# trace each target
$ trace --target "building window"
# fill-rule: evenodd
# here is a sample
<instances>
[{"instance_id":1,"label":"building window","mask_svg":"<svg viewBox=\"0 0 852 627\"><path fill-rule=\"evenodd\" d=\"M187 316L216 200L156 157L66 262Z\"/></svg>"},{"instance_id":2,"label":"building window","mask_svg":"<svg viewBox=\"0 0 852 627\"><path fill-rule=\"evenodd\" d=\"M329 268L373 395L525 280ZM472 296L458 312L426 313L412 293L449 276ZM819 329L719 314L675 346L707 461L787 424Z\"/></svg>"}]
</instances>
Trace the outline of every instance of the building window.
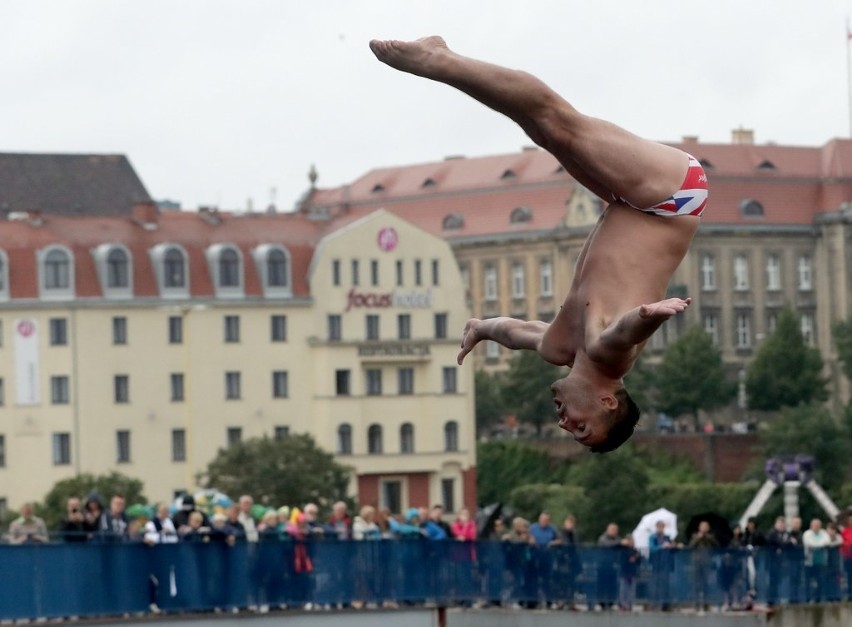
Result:
<instances>
[{"instance_id":1,"label":"building window","mask_svg":"<svg viewBox=\"0 0 852 627\"><path fill-rule=\"evenodd\" d=\"M488 339L485 343L485 352L487 360L495 360L499 359L500 355L500 344L496 342Z\"/></svg>"},{"instance_id":2,"label":"building window","mask_svg":"<svg viewBox=\"0 0 852 627\"><path fill-rule=\"evenodd\" d=\"M224 318L224 341L227 343L236 343L240 341L240 317L237 315L226 315Z\"/></svg>"},{"instance_id":3,"label":"building window","mask_svg":"<svg viewBox=\"0 0 852 627\"><path fill-rule=\"evenodd\" d=\"M810 256L802 256L799 258L798 269L798 275L799 279L798 284L798 289L804 291L808 291L812 290L812 264Z\"/></svg>"},{"instance_id":4,"label":"building window","mask_svg":"<svg viewBox=\"0 0 852 627\"><path fill-rule=\"evenodd\" d=\"M702 323L704 331L710 336L714 345L719 346L719 339L718 316L714 313L704 313L702 317Z\"/></svg>"},{"instance_id":5,"label":"building window","mask_svg":"<svg viewBox=\"0 0 852 627\"><path fill-rule=\"evenodd\" d=\"M808 346L815 346L815 339L814 316L812 313L802 313L800 321L800 328L803 339Z\"/></svg>"},{"instance_id":6,"label":"building window","mask_svg":"<svg viewBox=\"0 0 852 627\"><path fill-rule=\"evenodd\" d=\"M170 344L181 344L183 337L183 318L180 316L169 316L168 321L168 340Z\"/></svg>"},{"instance_id":7,"label":"building window","mask_svg":"<svg viewBox=\"0 0 852 627\"><path fill-rule=\"evenodd\" d=\"M461 277L463 286L467 297L471 296L470 295L471 285L471 272L469 266L463 264L460 268Z\"/></svg>"},{"instance_id":8,"label":"building window","mask_svg":"<svg viewBox=\"0 0 852 627\"><path fill-rule=\"evenodd\" d=\"M458 451L458 423L455 421L448 421L444 427L444 441L445 445L444 448L446 452L453 452Z\"/></svg>"},{"instance_id":9,"label":"building window","mask_svg":"<svg viewBox=\"0 0 852 627\"><path fill-rule=\"evenodd\" d=\"M273 315L270 317L271 333L271 342L287 342L287 315Z\"/></svg>"},{"instance_id":10,"label":"building window","mask_svg":"<svg viewBox=\"0 0 852 627\"><path fill-rule=\"evenodd\" d=\"M129 261L127 253L122 249L113 247L107 255L107 288L125 288L129 287Z\"/></svg>"},{"instance_id":11,"label":"building window","mask_svg":"<svg viewBox=\"0 0 852 627\"><path fill-rule=\"evenodd\" d=\"M767 257L767 264L766 268L767 276L767 290L772 291L776 291L781 289L781 267L779 255L772 254Z\"/></svg>"},{"instance_id":12,"label":"building window","mask_svg":"<svg viewBox=\"0 0 852 627\"><path fill-rule=\"evenodd\" d=\"M701 267L702 287L701 289L705 291L712 291L716 289L716 283L715 260L713 256L708 254L702 255Z\"/></svg>"},{"instance_id":13,"label":"building window","mask_svg":"<svg viewBox=\"0 0 852 627\"><path fill-rule=\"evenodd\" d=\"M279 441L288 438L290 434L290 429L288 425L276 425L274 428L273 436L275 440Z\"/></svg>"},{"instance_id":14,"label":"building window","mask_svg":"<svg viewBox=\"0 0 852 627\"><path fill-rule=\"evenodd\" d=\"M117 463L129 463L131 459L131 454L130 431L126 430L117 430L116 435L117 452L116 459Z\"/></svg>"},{"instance_id":15,"label":"building window","mask_svg":"<svg viewBox=\"0 0 852 627\"><path fill-rule=\"evenodd\" d=\"M410 395L414 393L414 371L412 367L398 368L398 395Z\"/></svg>"},{"instance_id":16,"label":"building window","mask_svg":"<svg viewBox=\"0 0 852 627\"><path fill-rule=\"evenodd\" d=\"M366 369L366 395L382 395L382 369Z\"/></svg>"},{"instance_id":17,"label":"building window","mask_svg":"<svg viewBox=\"0 0 852 627\"><path fill-rule=\"evenodd\" d=\"M54 404L69 404L69 380L68 376L51 376L51 402Z\"/></svg>"},{"instance_id":18,"label":"building window","mask_svg":"<svg viewBox=\"0 0 852 627\"><path fill-rule=\"evenodd\" d=\"M5 448L5 436L2 434L0 434L0 468L6 467L6 461L5 457L6 453Z\"/></svg>"},{"instance_id":19,"label":"building window","mask_svg":"<svg viewBox=\"0 0 852 627\"><path fill-rule=\"evenodd\" d=\"M373 314L366 314L366 340L379 340L379 315Z\"/></svg>"},{"instance_id":20,"label":"building window","mask_svg":"<svg viewBox=\"0 0 852 627\"><path fill-rule=\"evenodd\" d=\"M446 513L455 512L455 480L451 478L441 478L441 486L442 502Z\"/></svg>"},{"instance_id":21,"label":"building window","mask_svg":"<svg viewBox=\"0 0 852 627\"><path fill-rule=\"evenodd\" d=\"M185 258L182 251L174 247L170 247L165 253L163 260L163 268L164 272L163 279L163 284L165 288L186 288Z\"/></svg>"},{"instance_id":22,"label":"building window","mask_svg":"<svg viewBox=\"0 0 852 627\"><path fill-rule=\"evenodd\" d=\"M44 258L44 285L45 289L54 290L66 290L70 288L70 273L71 269L70 256L65 250L53 249L46 254Z\"/></svg>"},{"instance_id":23,"label":"building window","mask_svg":"<svg viewBox=\"0 0 852 627\"><path fill-rule=\"evenodd\" d=\"M382 481L380 506L387 509L393 514L398 514L402 512L402 482L399 480L386 480Z\"/></svg>"},{"instance_id":24,"label":"building window","mask_svg":"<svg viewBox=\"0 0 852 627\"><path fill-rule=\"evenodd\" d=\"M397 288L403 286L404 278L404 273L403 264L402 260L397 260L395 264L396 284Z\"/></svg>"},{"instance_id":25,"label":"building window","mask_svg":"<svg viewBox=\"0 0 852 627\"><path fill-rule=\"evenodd\" d=\"M54 465L69 465L71 462L71 454L70 433L57 432L52 434L52 457Z\"/></svg>"},{"instance_id":26,"label":"building window","mask_svg":"<svg viewBox=\"0 0 852 627\"><path fill-rule=\"evenodd\" d=\"M540 296L545 297L552 297L553 293L553 272L551 260L542 260L540 263Z\"/></svg>"},{"instance_id":27,"label":"building window","mask_svg":"<svg viewBox=\"0 0 852 627\"><path fill-rule=\"evenodd\" d=\"M336 395L341 396L346 396L350 395L350 370L346 369L339 369L335 371L335 381Z\"/></svg>"},{"instance_id":28,"label":"building window","mask_svg":"<svg viewBox=\"0 0 852 627\"><path fill-rule=\"evenodd\" d=\"M415 449L414 438L414 426L410 423L404 423L400 428L400 452L404 454L409 454L414 453Z\"/></svg>"},{"instance_id":29,"label":"building window","mask_svg":"<svg viewBox=\"0 0 852 627\"><path fill-rule=\"evenodd\" d=\"M410 314L398 314L398 339L403 340L407 340L411 338L411 318Z\"/></svg>"},{"instance_id":30,"label":"building window","mask_svg":"<svg viewBox=\"0 0 852 627\"><path fill-rule=\"evenodd\" d=\"M777 318L778 320L777 312L773 311L769 311L767 314L767 330L769 334L774 333L777 327Z\"/></svg>"},{"instance_id":31,"label":"building window","mask_svg":"<svg viewBox=\"0 0 852 627\"><path fill-rule=\"evenodd\" d=\"M442 370L443 393L457 393L457 367L444 367Z\"/></svg>"},{"instance_id":32,"label":"building window","mask_svg":"<svg viewBox=\"0 0 852 627\"><path fill-rule=\"evenodd\" d=\"M381 425L373 424L368 429L368 454L383 454L383 442L382 429Z\"/></svg>"},{"instance_id":33,"label":"building window","mask_svg":"<svg viewBox=\"0 0 852 627\"><path fill-rule=\"evenodd\" d=\"M1 376L0 379L0 406L4 406L5 404L5 385L4 380Z\"/></svg>"},{"instance_id":34,"label":"building window","mask_svg":"<svg viewBox=\"0 0 852 627\"><path fill-rule=\"evenodd\" d=\"M225 373L226 400L237 400L241 398L241 373L237 371L229 371Z\"/></svg>"},{"instance_id":35,"label":"building window","mask_svg":"<svg viewBox=\"0 0 852 627\"><path fill-rule=\"evenodd\" d=\"M497 271L496 267L492 265L485 266L484 275L484 296L486 301L496 301L498 297L498 292Z\"/></svg>"},{"instance_id":36,"label":"building window","mask_svg":"<svg viewBox=\"0 0 852 627\"><path fill-rule=\"evenodd\" d=\"M341 286L341 263L339 259L333 259L332 262L332 282L333 286Z\"/></svg>"},{"instance_id":37,"label":"building window","mask_svg":"<svg viewBox=\"0 0 852 627\"><path fill-rule=\"evenodd\" d=\"M512 297L516 299L521 299L525 297L525 270L523 264L518 262L512 264Z\"/></svg>"},{"instance_id":38,"label":"building window","mask_svg":"<svg viewBox=\"0 0 852 627\"><path fill-rule=\"evenodd\" d=\"M439 286L439 259L433 259L431 263L431 272L432 286Z\"/></svg>"},{"instance_id":39,"label":"building window","mask_svg":"<svg viewBox=\"0 0 852 627\"><path fill-rule=\"evenodd\" d=\"M434 315L435 337L437 339L446 339L448 332L448 313L437 313Z\"/></svg>"},{"instance_id":40,"label":"building window","mask_svg":"<svg viewBox=\"0 0 852 627\"><path fill-rule=\"evenodd\" d=\"M186 462L186 435L184 429L172 429L172 462Z\"/></svg>"},{"instance_id":41,"label":"building window","mask_svg":"<svg viewBox=\"0 0 852 627\"><path fill-rule=\"evenodd\" d=\"M68 341L67 332L67 319L63 318L52 318L49 320L50 338L50 345L54 346L67 345Z\"/></svg>"},{"instance_id":42,"label":"building window","mask_svg":"<svg viewBox=\"0 0 852 627\"><path fill-rule=\"evenodd\" d=\"M225 248L220 251L218 262L218 268L219 272L218 283L219 287L228 288L237 288L241 285L240 278L240 258L237 252L231 248Z\"/></svg>"},{"instance_id":43,"label":"building window","mask_svg":"<svg viewBox=\"0 0 852 627\"><path fill-rule=\"evenodd\" d=\"M114 403L129 403L129 375L114 375Z\"/></svg>"},{"instance_id":44,"label":"building window","mask_svg":"<svg viewBox=\"0 0 852 627\"><path fill-rule=\"evenodd\" d=\"M122 316L112 317L113 344L118 345L122 345L127 344L127 318Z\"/></svg>"},{"instance_id":45,"label":"building window","mask_svg":"<svg viewBox=\"0 0 852 627\"><path fill-rule=\"evenodd\" d=\"M416 286L422 286L422 263L420 259L416 259L414 262L414 281Z\"/></svg>"},{"instance_id":46,"label":"building window","mask_svg":"<svg viewBox=\"0 0 852 627\"><path fill-rule=\"evenodd\" d=\"M173 402L180 402L184 400L184 377L183 373L170 373L170 400Z\"/></svg>"},{"instance_id":47,"label":"building window","mask_svg":"<svg viewBox=\"0 0 852 627\"><path fill-rule=\"evenodd\" d=\"M357 286L360 284L359 259L351 259L351 283L353 286Z\"/></svg>"},{"instance_id":48,"label":"building window","mask_svg":"<svg viewBox=\"0 0 852 627\"><path fill-rule=\"evenodd\" d=\"M328 323L328 341L340 341L342 337L342 320L340 315L336 314L329 314L327 319Z\"/></svg>"},{"instance_id":49,"label":"building window","mask_svg":"<svg viewBox=\"0 0 852 627\"><path fill-rule=\"evenodd\" d=\"M289 285L289 266L287 253L280 249L271 249L266 256L266 269L267 273L266 280L267 287L287 288Z\"/></svg>"},{"instance_id":50,"label":"building window","mask_svg":"<svg viewBox=\"0 0 852 627\"><path fill-rule=\"evenodd\" d=\"M378 260L372 259L370 262L370 270L371 286L378 286L380 282L379 277L379 264Z\"/></svg>"},{"instance_id":51,"label":"building window","mask_svg":"<svg viewBox=\"0 0 852 627\"><path fill-rule=\"evenodd\" d=\"M735 345L737 349L750 349L752 344L751 341L751 318L749 313L738 313L736 316L736 330Z\"/></svg>"},{"instance_id":52,"label":"building window","mask_svg":"<svg viewBox=\"0 0 852 627\"><path fill-rule=\"evenodd\" d=\"M347 455L352 455L352 427L348 424L344 423L338 427L337 434L338 445L337 450L338 454Z\"/></svg>"},{"instance_id":53,"label":"building window","mask_svg":"<svg viewBox=\"0 0 852 627\"><path fill-rule=\"evenodd\" d=\"M749 290L748 263L748 258L744 255L737 255L734 260L734 289L738 291Z\"/></svg>"},{"instance_id":54,"label":"building window","mask_svg":"<svg viewBox=\"0 0 852 627\"><path fill-rule=\"evenodd\" d=\"M289 390L288 371L284 370L273 371L272 376L273 398L287 398L289 395Z\"/></svg>"},{"instance_id":55,"label":"building window","mask_svg":"<svg viewBox=\"0 0 852 627\"><path fill-rule=\"evenodd\" d=\"M240 444L242 440L242 427L228 427L226 433L226 438L227 446L230 447Z\"/></svg>"}]
</instances>

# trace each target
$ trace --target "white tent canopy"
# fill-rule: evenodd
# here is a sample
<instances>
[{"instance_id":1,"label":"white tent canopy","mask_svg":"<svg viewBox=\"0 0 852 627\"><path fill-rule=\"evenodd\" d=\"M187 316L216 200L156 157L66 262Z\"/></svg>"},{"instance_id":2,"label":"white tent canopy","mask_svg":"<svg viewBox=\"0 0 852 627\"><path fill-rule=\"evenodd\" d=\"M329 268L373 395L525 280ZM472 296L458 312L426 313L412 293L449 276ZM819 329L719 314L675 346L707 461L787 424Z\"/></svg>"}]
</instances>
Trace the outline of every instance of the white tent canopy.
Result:
<instances>
[{"instance_id":1,"label":"white tent canopy","mask_svg":"<svg viewBox=\"0 0 852 627\"><path fill-rule=\"evenodd\" d=\"M656 532L656 525L659 520L665 522L665 533L674 541L677 535L677 515L665 508L661 508L644 515L638 525L634 530L632 535L636 547L646 549L649 545L649 537Z\"/></svg>"}]
</instances>

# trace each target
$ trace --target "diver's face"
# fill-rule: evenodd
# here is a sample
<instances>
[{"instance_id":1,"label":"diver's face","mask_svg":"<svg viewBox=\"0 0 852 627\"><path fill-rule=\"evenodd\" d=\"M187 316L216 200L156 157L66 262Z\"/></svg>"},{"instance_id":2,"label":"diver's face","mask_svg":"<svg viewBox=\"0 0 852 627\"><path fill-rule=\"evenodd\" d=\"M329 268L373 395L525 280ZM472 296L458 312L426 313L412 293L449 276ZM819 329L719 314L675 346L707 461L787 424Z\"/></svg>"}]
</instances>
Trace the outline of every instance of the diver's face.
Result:
<instances>
[{"instance_id":1,"label":"diver's face","mask_svg":"<svg viewBox=\"0 0 852 627\"><path fill-rule=\"evenodd\" d=\"M560 427L573 435L575 440L585 446L592 447L601 444L606 438L606 427L603 423L603 414L601 406L595 402L595 396L585 383L572 380L569 376L558 380L551 385L552 392Z\"/></svg>"}]
</instances>

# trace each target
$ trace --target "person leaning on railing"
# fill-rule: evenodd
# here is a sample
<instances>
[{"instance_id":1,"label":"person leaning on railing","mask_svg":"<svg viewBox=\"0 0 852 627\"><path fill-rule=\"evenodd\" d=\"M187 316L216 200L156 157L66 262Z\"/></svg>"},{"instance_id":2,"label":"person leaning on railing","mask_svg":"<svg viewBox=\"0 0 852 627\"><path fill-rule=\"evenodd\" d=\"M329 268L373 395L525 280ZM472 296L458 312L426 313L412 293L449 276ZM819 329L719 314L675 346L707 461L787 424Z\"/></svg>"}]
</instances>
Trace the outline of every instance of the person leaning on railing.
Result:
<instances>
[{"instance_id":1,"label":"person leaning on railing","mask_svg":"<svg viewBox=\"0 0 852 627\"><path fill-rule=\"evenodd\" d=\"M21 515L9 525L9 542L12 544L25 544L44 543L48 542L48 534L46 526L42 519L34 515L34 507L33 503L25 503L21 508Z\"/></svg>"}]
</instances>

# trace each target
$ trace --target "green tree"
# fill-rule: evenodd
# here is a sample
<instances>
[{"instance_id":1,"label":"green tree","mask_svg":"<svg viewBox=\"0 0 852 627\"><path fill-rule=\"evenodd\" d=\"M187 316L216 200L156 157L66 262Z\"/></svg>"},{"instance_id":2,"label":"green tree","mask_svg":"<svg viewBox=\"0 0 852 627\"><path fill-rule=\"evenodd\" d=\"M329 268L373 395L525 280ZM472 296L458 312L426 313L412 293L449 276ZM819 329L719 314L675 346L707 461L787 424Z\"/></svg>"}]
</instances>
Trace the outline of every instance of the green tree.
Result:
<instances>
[{"instance_id":1,"label":"green tree","mask_svg":"<svg viewBox=\"0 0 852 627\"><path fill-rule=\"evenodd\" d=\"M594 541L604 530L608 523L615 522L620 526L622 533L631 531L649 509L648 488L649 478L642 460L632 445L626 445L607 455L588 455L571 467L567 475L568 484L581 486L587 499L578 505L577 516L581 537L586 541Z\"/></svg>"},{"instance_id":2,"label":"green tree","mask_svg":"<svg viewBox=\"0 0 852 627\"><path fill-rule=\"evenodd\" d=\"M505 413L502 394L501 379L500 373L491 373L479 368L475 373L475 412L477 433L485 433L493 425L499 423Z\"/></svg>"},{"instance_id":3,"label":"green tree","mask_svg":"<svg viewBox=\"0 0 852 627\"><path fill-rule=\"evenodd\" d=\"M217 489L235 499L242 494L252 494L257 502L273 506L287 505L303 507L307 502L314 502L324 509L337 500L347 500L348 468L334 461L333 455L319 448L311 436L300 434L278 439L266 437L249 439L220 450L205 472L199 476L199 483L205 487Z\"/></svg>"},{"instance_id":4,"label":"green tree","mask_svg":"<svg viewBox=\"0 0 852 627\"><path fill-rule=\"evenodd\" d=\"M827 489L834 489L843 484L845 478L850 476L852 452L852 446L847 428L838 421L824 406L814 404L783 408L780 417L770 423L767 429L760 434L762 447L767 457L802 454L811 455L815 460L815 476L818 482Z\"/></svg>"},{"instance_id":5,"label":"green tree","mask_svg":"<svg viewBox=\"0 0 852 627\"><path fill-rule=\"evenodd\" d=\"M832 334L837 350L838 356L843 368L844 373L849 380L852 381L852 318L844 321L835 321L832 325Z\"/></svg>"},{"instance_id":6,"label":"green tree","mask_svg":"<svg viewBox=\"0 0 852 627\"><path fill-rule=\"evenodd\" d=\"M656 368L650 366L644 358L640 357L634 364L632 368L624 378L624 383L627 390L633 400L643 414L647 413L656 408Z\"/></svg>"},{"instance_id":7,"label":"green tree","mask_svg":"<svg viewBox=\"0 0 852 627\"><path fill-rule=\"evenodd\" d=\"M764 341L747 372L745 384L750 409L774 411L784 407L791 407L816 401L825 401L828 397L826 380L822 375L823 362L818 348L807 346L801 333L796 315L791 309L784 309L779 313L775 331Z\"/></svg>"},{"instance_id":8,"label":"green tree","mask_svg":"<svg viewBox=\"0 0 852 627\"><path fill-rule=\"evenodd\" d=\"M117 472L113 472L107 475L96 476L91 474L83 474L57 482L45 497L44 503L37 509L38 515L44 518L46 524L50 530L54 530L66 514L66 508L67 500L72 497L77 497L84 501L91 494L97 494L105 508L109 508L109 500L114 496L124 496L127 506L138 503L147 504L147 498L143 495L144 485L142 481Z\"/></svg>"},{"instance_id":9,"label":"green tree","mask_svg":"<svg viewBox=\"0 0 852 627\"><path fill-rule=\"evenodd\" d=\"M721 351L713 345L711 337L699 326L693 326L666 348L661 364L657 367L655 380L657 393L656 400L656 408L674 417L688 414L692 416L697 430L699 429L699 410L710 410L727 405L736 394L736 384L726 378Z\"/></svg>"},{"instance_id":10,"label":"green tree","mask_svg":"<svg viewBox=\"0 0 852 627\"><path fill-rule=\"evenodd\" d=\"M564 476L564 467L557 461L550 458L548 454L521 441L515 440L498 440L489 442L484 442L477 445L477 491L479 503L483 505L498 502L509 503L510 493L517 487L531 484L560 482Z\"/></svg>"},{"instance_id":11,"label":"green tree","mask_svg":"<svg viewBox=\"0 0 852 627\"><path fill-rule=\"evenodd\" d=\"M539 436L545 421L555 419L555 412L552 393L549 386L556 380L566 375L564 370L541 359L536 352L528 351L519 351L512 358L504 379L503 394L507 407L513 411L519 421L534 425Z\"/></svg>"}]
</instances>

